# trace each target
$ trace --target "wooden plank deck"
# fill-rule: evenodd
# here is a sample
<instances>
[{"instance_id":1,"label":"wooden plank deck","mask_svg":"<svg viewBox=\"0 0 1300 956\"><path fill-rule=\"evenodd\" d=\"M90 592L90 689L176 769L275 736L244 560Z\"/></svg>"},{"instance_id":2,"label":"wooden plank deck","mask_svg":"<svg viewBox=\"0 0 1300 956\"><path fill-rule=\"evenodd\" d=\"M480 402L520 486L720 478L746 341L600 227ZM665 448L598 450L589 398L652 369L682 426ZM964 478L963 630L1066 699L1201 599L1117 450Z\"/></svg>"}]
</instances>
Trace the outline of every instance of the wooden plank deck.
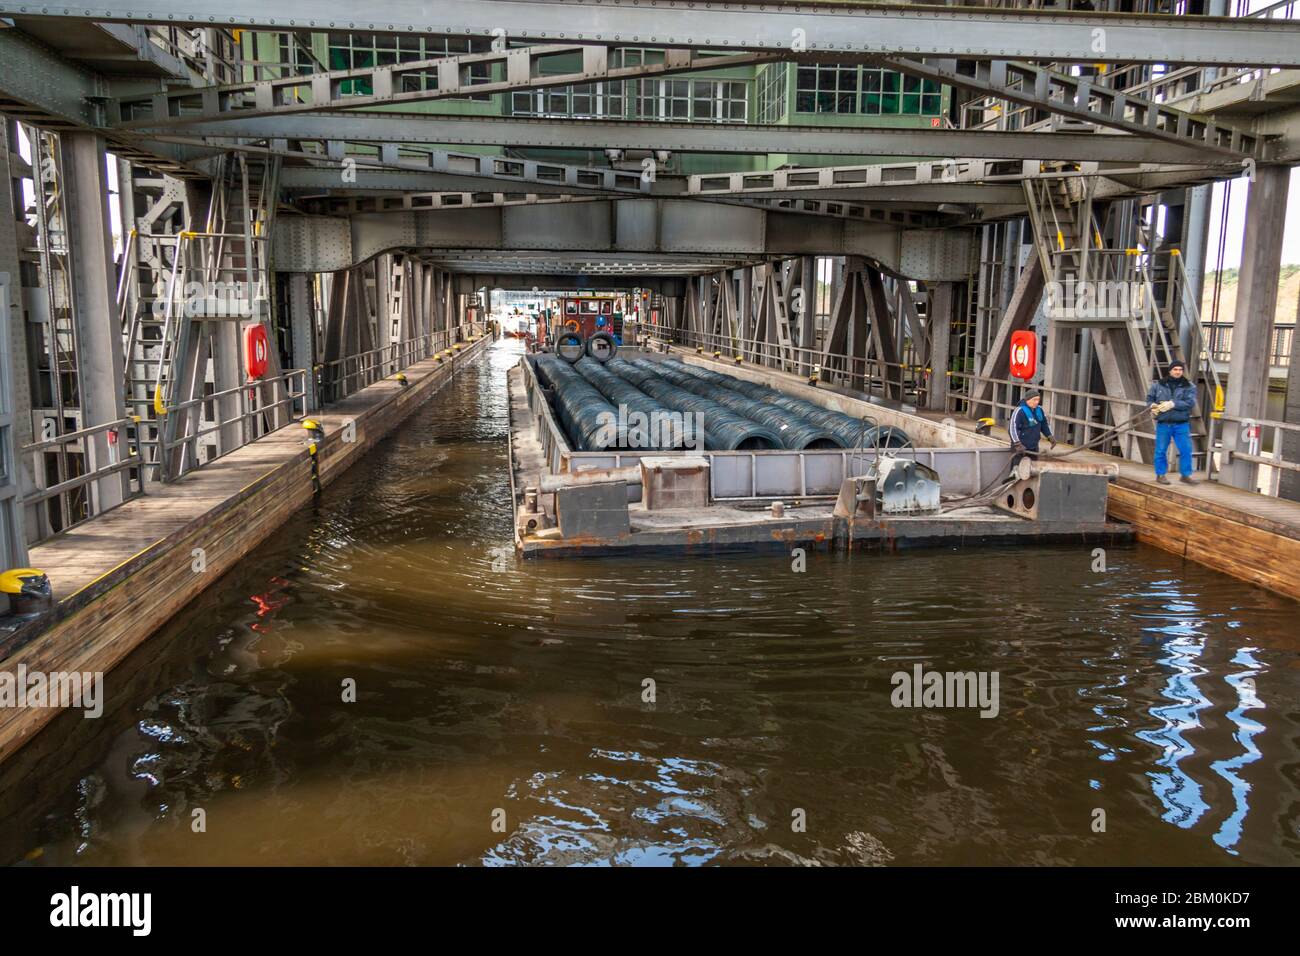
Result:
<instances>
[{"instance_id":1,"label":"wooden plank deck","mask_svg":"<svg viewBox=\"0 0 1300 956\"><path fill-rule=\"evenodd\" d=\"M311 468L303 430L296 423L239 449L172 484L163 485L32 549L30 564L48 573L58 602L53 612L13 639L0 667L13 673L21 663L31 671L105 672L111 694L111 668L312 498ZM387 378L313 416L327 431L318 456L322 484L336 477L455 375L455 369L478 356L491 340L483 336L443 363L430 358L405 369L408 386ZM9 709L0 710L0 760L7 758L58 712L54 709ZM207 567L201 574L191 567L193 548L203 548ZM355 441L343 442L344 425L355 423Z\"/></svg>"}]
</instances>

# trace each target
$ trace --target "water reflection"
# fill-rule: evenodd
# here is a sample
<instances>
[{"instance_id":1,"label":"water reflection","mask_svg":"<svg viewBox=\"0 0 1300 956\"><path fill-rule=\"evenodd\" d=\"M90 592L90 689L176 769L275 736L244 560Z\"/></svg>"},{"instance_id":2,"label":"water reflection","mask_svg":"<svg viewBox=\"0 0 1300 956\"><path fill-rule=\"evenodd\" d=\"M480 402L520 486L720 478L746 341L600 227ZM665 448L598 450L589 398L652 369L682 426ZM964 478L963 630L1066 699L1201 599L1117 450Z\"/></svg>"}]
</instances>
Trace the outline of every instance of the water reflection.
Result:
<instances>
[{"instance_id":1,"label":"water reflection","mask_svg":"<svg viewBox=\"0 0 1300 956\"><path fill-rule=\"evenodd\" d=\"M884 556L812 554L802 575L782 555L517 562L510 547L503 374L518 355L505 343L459 376L428 406L110 676L103 720L61 719L0 772L0 859L90 863L415 864L705 864L1294 863L1300 859L1295 605L1147 548L1114 549L1105 574L1092 574L1088 549L920 551ZM1000 716L984 721L974 711L893 709L890 675L920 662L927 669L999 672ZM207 833L192 832L194 810L205 811ZM1106 832L1092 830L1096 809L1106 810ZM355 681L356 703L343 701L346 680ZM645 679L655 680L655 701L644 700Z\"/></svg>"}]
</instances>

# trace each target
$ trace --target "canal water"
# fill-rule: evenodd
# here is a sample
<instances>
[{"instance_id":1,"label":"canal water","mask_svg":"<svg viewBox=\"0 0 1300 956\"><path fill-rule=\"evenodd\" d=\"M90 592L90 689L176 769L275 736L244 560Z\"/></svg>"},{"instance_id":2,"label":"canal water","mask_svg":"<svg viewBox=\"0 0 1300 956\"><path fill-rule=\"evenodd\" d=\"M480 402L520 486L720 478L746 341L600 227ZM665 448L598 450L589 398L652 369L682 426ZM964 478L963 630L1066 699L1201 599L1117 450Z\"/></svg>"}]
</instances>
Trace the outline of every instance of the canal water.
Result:
<instances>
[{"instance_id":1,"label":"canal water","mask_svg":"<svg viewBox=\"0 0 1300 956\"><path fill-rule=\"evenodd\" d=\"M0 862L112 864L1293 864L1300 861L1300 668L1297 605L1147 547L1108 548L1102 572L1089 548L934 550L887 555L810 554L801 574L788 554L516 562L510 540L504 378L519 346L500 342L389 438L107 678L107 713L97 721L65 714L0 772ZM997 716L969 707L894 707L897 673L912 675L966 670L998 678Z\"/></svg>"}]
</instances>

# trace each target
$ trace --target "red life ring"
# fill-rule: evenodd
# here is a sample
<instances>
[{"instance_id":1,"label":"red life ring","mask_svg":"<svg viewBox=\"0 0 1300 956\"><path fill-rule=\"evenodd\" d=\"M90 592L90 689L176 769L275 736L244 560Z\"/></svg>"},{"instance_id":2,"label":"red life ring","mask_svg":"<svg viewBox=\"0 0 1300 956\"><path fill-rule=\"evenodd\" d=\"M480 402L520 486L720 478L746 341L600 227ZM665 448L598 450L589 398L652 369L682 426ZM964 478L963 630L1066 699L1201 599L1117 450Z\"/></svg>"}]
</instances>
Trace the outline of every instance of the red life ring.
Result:
<instances>
[{"instance_id":1,"label":"red life ring","mask_svg":"<svg viewBox=\"0 0 1300 956\"><path fill-rule=\"evenodd\" d=\"M269 363L269 341L265 325L258 323L247 327L244 332L245 356L245 370L249 381L261 378L267 370Z\"/></svg>"}]
</instances>

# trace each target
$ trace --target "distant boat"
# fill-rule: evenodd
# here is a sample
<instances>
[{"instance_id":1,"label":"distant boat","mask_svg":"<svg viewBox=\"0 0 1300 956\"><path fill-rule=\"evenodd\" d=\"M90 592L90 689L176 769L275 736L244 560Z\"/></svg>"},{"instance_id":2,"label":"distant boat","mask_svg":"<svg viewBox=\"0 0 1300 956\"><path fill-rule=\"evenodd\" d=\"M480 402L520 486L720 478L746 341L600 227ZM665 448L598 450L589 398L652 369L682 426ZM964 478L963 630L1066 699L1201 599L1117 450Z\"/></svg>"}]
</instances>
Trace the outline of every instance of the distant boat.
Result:
<instances>
[{"instance_id":1,"label":"distant boat","mask_svg":"<svg viewBox=\"0 0 1300 956\"><path fill-rule=\"evenodd\" d=\"M507 317L503 325L504 334L509 337L518 338L528 338L534 334L535 321L532 317L520 315L512 315Z\"/></svg>"}]
</instances>

